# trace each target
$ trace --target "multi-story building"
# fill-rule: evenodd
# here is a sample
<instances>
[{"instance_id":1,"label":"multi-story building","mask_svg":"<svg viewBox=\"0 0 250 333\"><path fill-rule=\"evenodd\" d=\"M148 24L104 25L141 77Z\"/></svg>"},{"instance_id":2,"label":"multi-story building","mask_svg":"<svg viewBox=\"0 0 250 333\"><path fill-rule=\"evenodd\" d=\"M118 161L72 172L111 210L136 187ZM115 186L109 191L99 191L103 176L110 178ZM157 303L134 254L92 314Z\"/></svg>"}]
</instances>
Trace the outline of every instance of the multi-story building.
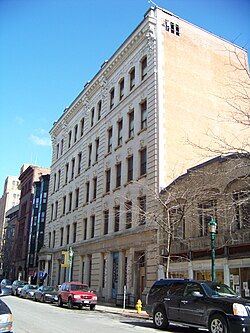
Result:
<instances>
[{"instance_id":1,"label":"multi-story building","mask_svg":"<svg viewBox=\"0 0 250 333\"><path fill-rule=\"evenodd\" d=\"M49 169L36 166L28 165L30 166L22 166L19 179L20 181L20 187L21 191L19 207L18 219L18 223L16 224L14 244L14 266L16 278L28 279L28 266L27 261L28 247L30 227L32 212L33 195L34 191L33 183L39 180L40 177L45 174L45 175L50 173Z\"/></svg>"},{"instance_id":2,"label":"multi-story building","mask_svg":"<svg viewBox=\"0 0 250 333\"><path fill-rule=\"evenodd\" d=\"M45 226L46 212L48 196L49 181L50 175L48 174L43 174L38 181L33 182L34 192L33 197L32 212L30 226L29 234L28 253L27 261L28 275L33 277L34 282L35 284L37 279L38 273L38 253L43 245L44 241L44 234Z\"/></svg>"},{"instance_id":3,"label":"multi-story building","mask_svg":"<svg viewBox=\"0 0 250 333\"><path fill-rule=\"evenodd\" d=\"M220 156L192 168L172 182L162 193L162 199L165 204L165 224L172 226L172 245L169 252L170 256L170 263L169 276L176 277L202 279L211 280L211 242L209 228L209 223L213 217L217 224L215 244L216 252L215 268L217 280L230 285L244 296L250 297L249 291L250 287L250 227L249 223L250 211L250 162L249 155L234 155ZM167 245L168 236L166 232L161 239L162 248ZM165 267L167 257L162 260Z\"/></svg>"},{"instance_id":4,"label":"multi-story building","mask_svg":"<svg viewBox=\"0 0 250 333\"><path fill-rule=\"evenodd\" d=\"M74 253L71 278L89 283L103 299L117 301L125 285L132 305L134 298L141 297L156 278L159 266L157 224L153 215L157 212L157 200L153 199L159 188L163 188L174 178L189 167L199 162L200 158L192 146L183 143L201 140L206 144L210 144L210 140L206 135L209 128L213 128L219 133L225 129L228 134L231 125L224 122L217 123L218 113L224 111L226 103L218 95L226 93L226 85L220 84L228 82L228 69L225 65L228 60L227 50L236 50L240 57L246 56L245 52L236 46L162 9L156 7L148 10L143 20L108 61L103 64L98 72L55 123L51 131L53 150L48 207L45 236L45 246L40 252L39 257L54 284L61 284L69 275L66 268L61 268L62 251L72 246ZM239 139L244 134L235 123L233 134L237 133Z\"/></svg>"}]
</instances>

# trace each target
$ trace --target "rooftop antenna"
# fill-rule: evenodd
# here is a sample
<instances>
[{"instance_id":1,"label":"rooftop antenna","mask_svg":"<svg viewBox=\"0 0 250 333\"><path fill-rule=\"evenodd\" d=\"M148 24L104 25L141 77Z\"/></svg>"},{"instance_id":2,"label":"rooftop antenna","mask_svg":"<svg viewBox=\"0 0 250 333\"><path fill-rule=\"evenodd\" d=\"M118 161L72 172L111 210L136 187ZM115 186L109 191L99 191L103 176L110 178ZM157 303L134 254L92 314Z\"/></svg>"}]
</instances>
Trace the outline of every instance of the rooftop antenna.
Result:
<instances>
[{"instance_id":1,"label":"rooftop antenna","mask_svg":"<svg viewBox=\"0 0 250 333\"><path fill-rule=\"evenodd\" d=\"M148 3L152 4L157 7L159 6L154 2L152 0L148 0Z\"/></svg>"}]
</instances>

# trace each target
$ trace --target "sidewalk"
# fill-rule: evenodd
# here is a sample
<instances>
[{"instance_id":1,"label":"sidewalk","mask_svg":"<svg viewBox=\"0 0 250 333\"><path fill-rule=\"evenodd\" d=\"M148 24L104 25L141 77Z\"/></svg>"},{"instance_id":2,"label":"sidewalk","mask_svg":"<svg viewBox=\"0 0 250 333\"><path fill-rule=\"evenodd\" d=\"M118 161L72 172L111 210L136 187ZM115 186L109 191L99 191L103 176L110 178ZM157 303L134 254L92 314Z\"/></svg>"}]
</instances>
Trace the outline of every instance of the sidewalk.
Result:
<instances>
[{"instance_id":1,"label":"sidewalk","mask_svg":"<svg viewBox=\"0 0 250 333\"><path fill-rule=\"evenodd\" d=\"M144 319L149 319L149 315L145 312L147 311L142 311L139 315L135 309L124 309L120 307L117 307L113 305L105 304L97 304L96 306L96 310L100 312L105 312L114 314L118 314L127 317L137 318Z\"/></svg>"}]
</instances>

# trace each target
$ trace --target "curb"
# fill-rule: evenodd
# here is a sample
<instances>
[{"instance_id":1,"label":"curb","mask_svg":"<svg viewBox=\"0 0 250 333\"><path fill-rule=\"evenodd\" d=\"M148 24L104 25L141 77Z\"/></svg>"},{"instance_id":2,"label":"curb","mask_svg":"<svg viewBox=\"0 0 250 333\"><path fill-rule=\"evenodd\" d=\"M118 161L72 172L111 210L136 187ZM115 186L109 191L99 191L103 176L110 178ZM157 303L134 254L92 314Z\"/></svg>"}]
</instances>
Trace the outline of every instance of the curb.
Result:
<instances>
[{"instance_id":1,"label":"curb","mask_svg":"<svg viewBox=\"0 0 250 333\"><path fill-rule=\"evenodd\" d=\"M96 308L96 311L104 313L109 313L119 315L126 317L136 318L141 319L150 319L149 315L145 314L140 314L140 315L136 313L122 312L123 311L119 312L118 312L114 310L100 309Z\"/></svg>"}]
</instances>

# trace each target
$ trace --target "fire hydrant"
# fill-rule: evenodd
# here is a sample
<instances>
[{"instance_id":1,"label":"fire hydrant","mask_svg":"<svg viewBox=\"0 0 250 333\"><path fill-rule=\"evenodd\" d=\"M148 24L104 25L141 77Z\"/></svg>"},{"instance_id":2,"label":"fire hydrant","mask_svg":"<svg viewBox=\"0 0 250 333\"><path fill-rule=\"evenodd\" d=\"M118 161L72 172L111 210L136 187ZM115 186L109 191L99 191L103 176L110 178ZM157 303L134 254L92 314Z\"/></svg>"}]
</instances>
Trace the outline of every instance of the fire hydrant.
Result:
<instances>
[{"instance_id":1,"label":"fire hydrant","mask_svg":"<svg viewBox=\"0 0 250 333\"><path fill-rule=\"evenodd\" d=\"M135 306L136 309L138 314L140 314L142 310L142 302L139 298Z\"/></svg>"}]
</instances>

